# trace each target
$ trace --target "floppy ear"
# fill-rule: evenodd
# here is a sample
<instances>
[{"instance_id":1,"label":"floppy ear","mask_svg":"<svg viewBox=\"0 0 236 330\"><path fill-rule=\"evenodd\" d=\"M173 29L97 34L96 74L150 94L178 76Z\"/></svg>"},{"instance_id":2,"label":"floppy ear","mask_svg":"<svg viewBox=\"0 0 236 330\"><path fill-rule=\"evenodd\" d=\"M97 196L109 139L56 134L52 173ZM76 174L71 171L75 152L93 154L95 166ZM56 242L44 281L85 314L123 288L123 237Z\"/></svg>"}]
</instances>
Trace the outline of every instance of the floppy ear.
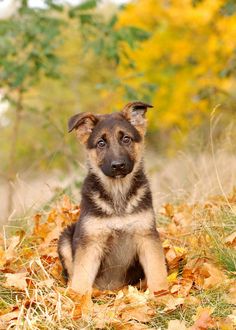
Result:
<instances>
[{"instance_id":1,"label":"floppy ear","mask_svg":"<svg viewBox=\"0 0 236 330\"><path fill-rule=\"evenodd\" d=\"M145 134L146 127L146 123L145 114L148 108L152 108L153 106L146 103L140 102L130 102L123 108L122 113L125 118L134 126L135 126L138 131L143 135Z\"/></svg>"},{"instance_id":2,"label":"floppy ear","mask_svg":"<svg viewBox=\"0 0 236 330\"><path fill-rule=\"evenodd\" d=\"M94 115L91 113L86 113L82 112L71 117L68 122L68 132L72 132L75 128L77 135L77 136L82 143L86 143L94 127L97 123L98 122L98 118Z\"/></svg>"}]
</instances>

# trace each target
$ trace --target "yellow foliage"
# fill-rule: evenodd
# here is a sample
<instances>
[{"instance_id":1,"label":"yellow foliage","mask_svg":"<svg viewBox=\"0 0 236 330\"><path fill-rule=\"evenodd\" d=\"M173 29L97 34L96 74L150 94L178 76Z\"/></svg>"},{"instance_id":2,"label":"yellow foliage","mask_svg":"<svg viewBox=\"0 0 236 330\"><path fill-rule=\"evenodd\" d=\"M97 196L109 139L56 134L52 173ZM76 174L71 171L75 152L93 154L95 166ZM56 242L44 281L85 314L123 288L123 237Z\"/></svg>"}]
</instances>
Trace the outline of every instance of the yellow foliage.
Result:
<instances>
[{"instance_id":1,"label":"yellow foliage","mask_svg":"<svg viewBox=\"0 0 236 330\"><path fill-rule=\"evenodd\" d=\"M233 96L235 84L235 76L224 74L225 68L230 64L235 46L236 34L236 20L235 15L229 16L223 16L220 11L225 2L221 0L212 1L208 0L200 2L194 7L191 0L158 1L152 0L137 0L127 5L125 10L120 15L118 26L133 25L145 29L151 33L151 38L143 43L141 47L135 50L129 50L129 55L136 61L136 67L128 69L123 62L119 69L119 75L138 91L143 82L157 84L156 92L152 96L152 102L159 112L150 113L151 128L162 131L178 128L185 134L208 117L216 104L220 103L224 105L224 101ZM133 70L137 73L144 73L139 77L135 76Z\"/></svg>"}]
</instances>

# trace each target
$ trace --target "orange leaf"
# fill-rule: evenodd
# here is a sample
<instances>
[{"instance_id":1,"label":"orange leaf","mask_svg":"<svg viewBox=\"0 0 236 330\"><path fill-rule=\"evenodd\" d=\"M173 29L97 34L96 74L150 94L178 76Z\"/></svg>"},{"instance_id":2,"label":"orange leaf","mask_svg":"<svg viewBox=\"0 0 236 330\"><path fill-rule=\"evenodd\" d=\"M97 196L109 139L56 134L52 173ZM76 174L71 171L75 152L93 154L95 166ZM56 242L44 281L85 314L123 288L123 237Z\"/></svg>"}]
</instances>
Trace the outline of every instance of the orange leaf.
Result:
<instances>
[{"instance_id":1,"label":"orange leaf","mask_svg":"<svg viewBox=\"0 0 236 330\"><path fill-rule=\"evenodd\" d=\"M212 310L209 308L204 308L200 307L198 310L195 323L194 323L192 327L189 328L189 330L207 330L212 327L214 327L215 323L211 316Z\"/></svg>"},{"instance_id":2,"label":"orange leaf","mask_svg":"<svg viewBox=\"0 0 236 330\"><path fill-rule=\"evenodd\" d=\"M236 231L230 234L230 235L226 237L225 242L227 245L231 245L236 246Z\"/></svg>"}]
</instances>

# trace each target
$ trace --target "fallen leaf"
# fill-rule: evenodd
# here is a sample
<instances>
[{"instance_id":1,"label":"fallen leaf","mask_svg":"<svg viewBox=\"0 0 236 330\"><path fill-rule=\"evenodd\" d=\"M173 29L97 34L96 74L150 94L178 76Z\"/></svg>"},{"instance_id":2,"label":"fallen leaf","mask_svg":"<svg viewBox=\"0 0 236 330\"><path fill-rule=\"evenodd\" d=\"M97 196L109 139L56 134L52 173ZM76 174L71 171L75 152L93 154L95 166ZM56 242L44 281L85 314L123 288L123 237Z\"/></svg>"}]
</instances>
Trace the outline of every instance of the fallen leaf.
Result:
<instances>
[{"instance_id":1,"label":"fallen leaf","mask_svg":"<svg viewBox=\"0 0 236 330\"><path fill-rule=\"evenodd\" d=\"M199 273L203 278L203 283L202 287L205 289L209 289L214 287L217 285L221 284L225 281L226 277L223 272L216 267L212 264L205 262L201 268Z\"/></svg>"},{"instance_id":2,"label":"fallen leaf","mask_svg":"<svg viewBox=\"0 0 236 330\"><path fill-rule=\"evenodd\" d=\"M194 324L188 329L191 330L207 330L211 328L212 327L214 327L215 323L211 316L211 315L213 311L211 308L205 308L199 307L197 311L197 315L196 315Z\"/></svg>"},{"instance_id":3,"label":"fallen leaf","mask_svg":"<svg viewBox=\"0 0 236 330\"><path fill-rule=\"evenodd\" d=\"M151 319L155 314L155 313L154 309L146 305L132 307L132 304L131 306L127 306L123 312L121 313L121 317L123 321L127 322L131 320L135 320L141 322L149 322Z\"/></svg>"},{"instance_id":4,"label":"fallen leaf","mask_svg":"<svg viewBox=\"0 0 236 330\"><path fill-rule=\"evenodd\" d=\"M34 221L34 226L33 233L34 235L38 235L39 234L40 224L41 219L42 215L40 214L35 214L33 219Z\"/></svg>"},{"instance_id":5,"label":"fallen leaf","mask_svg":"<svg viewBox=\"0 0 236 330\"><path fill-rule=\"evenodd\" d=\"M166 305L166 308L165 306L164 311L172 311L176 309L178 307L182 305L183 305L184 301L184 298L176 298L172 297Z\"/></svg>"},{"instance_id":6,"label":"fallen leaf","mask_svg":"<svg viewBox=\"0 0 236 330\"><path fill-rule=\"evenodd\" d=\"M13 274L11 273L8 273L4 274L6 277L6 281L7 282L3 283L5 287L13 287L20 290L25 290L27 287L26 277L27 273L17 273Z\"/></svg>"},{"instance_id":7,"label":"fallen leaf","mask_svg":"<svg viewBox=\"0 0 236 330\"><path fill-rule=\"evenodd\" d=\"M227 245L231 245L236 246L236 231L230 234L230 235L226 237L225 242Z\"/></svg>"},{"instance_id":8,"label":"fallen leaf","mask_svg":"<svg viewBox=\"0 0 236 330\"><path fill-rule=\"evenodd\" d=\"M185 279L181 279L175 284L170 288L170 291L173 295L173 293L177 293L179 297L184 297L188 296L191 289L193 285L193 281L192 279L184 278Z\"/></svg>"},{"instance_id":9,"label":"fallen leaf","mask_svg":"<svg viewBox=\"0 0 236 330\"><path fill-rule=\"evenodd\" d=\"M176 271L174 272L169 275L168 275L167 279L169 283L174 282L176 282L178 274L178 271Z\"/></svg>"},{"instance_id":10,"label":"fallen leaf","mask_svg":"<svg viewBox=\"0 0 236 330\"><path fill-rule=\"evenodd\" d=\"M171 320L169 321L167 330L187 330L186 325L185 327L185 322L183 321L181 321L177 319L175 320Z\"/></svg>"},{"instance_id":11,"label":"fallen leaf","mask_svg":"<svg viewBox=\"0 0 236 330\"><path fill-rule=\"evenodd\" d=\"M221 319L219 320L217 325L218 325L220 330L235 330L236 323L236 319L235 322L228 316L227 318Z\"/></svg>"},{"instance_id":12,"label":"fallen leaf","mask_svg":"<svg viewBox=\"0 0 236 330\"><path fill-rule=\"evenodd\" d=\"M235 283L231 283L228 295L227 296L227 302L231 304L235 304L236 306L236 281L233 282Z\"/></svg>"},{"instance_id":13,"label":"fallen leaf","mask_svg":"<svg viewBox=\"0 0 236 330\"><path fill-rule=\"evenodd\" d=\"M96 303L93 307L93 320L96 329L103 329L108 325L114 324L118 325L118 327L115 327L115 329L119 328L119 324L120 326L121 322L118 318L118 308L113 306L109 303L101 305Z\"/></svg>"},{"instance_id":14,"label":"fallen leaf","mask_svg":"<svg viewBox=\"0 0 236 330\"><path fill-rule=\"evenodd\" d=\"M163 214L170 218L173 217L174 213L174 206L171 204L168 203L164 205Z\"/></svg>"},{"instance_id":15,"label":"fallen leaf","mask_svg":"<svg viewBox=\"0 0 236 330\"><path fill-rule=\"evenodd\" d=\"M6 256L5 251L0 245L0 268L2 268L6 263Z\"/></svg>"},{"instance_id":16,"label":"fallen leaf","mask_svg":"<svg viewBox=\"0 0 236 330\"><path fill-rule=\"evenodd\" d=\"M234 330L236 326L236 309L234 309L232 314L228 315L228 317L232 322L234 326Z\"/></svg>"},{"instance_id":17,"label":"fallen leaf","mask_svg":"<svg viewBox=\"0 0 236 330\"><path fill-rule=\"evenodd\" d=\"M139 291L136 287L130 286L128 286L128 291L126 295L126 298L130 303L135 304L135 303L140 305L141 304L146 304L150 296L149 290L147 290L144 292Z\"/></svg>"},{"instance_id":18,"label":"fallen leaf","mask_svg":"<svg viewBox=\"0 0 236 330\"><path fill-rule=\"evenodd\" d=\"M5 252L6 260L9 261L17 256L17 252L16 248L20 241L20 236L13 236L11 237L7 240L9 244L8 243L8 247Z\"/></svg>"},{"instance_id":19,"label":"fallen leaf","mask_svg":"<svg viewBox=\"0 0 236 330\"><path fill-rule=\"evenodd\" d=\"M10 321L11 321L18 318L18 316L20 312L19 310L16 310L14 311L0 316L0 329L7 329Z\"/></svg>"},{"instance_id":20,"label":"fallen leaf","mask_svg":"<svg viewBox=\"0 0 236 330\"><path fill-rule=\"evenodd\" d=\"M174 269L178 267L179 262L184 259L187 253L186 249L182 248L183 247L174 246L170 246L165 255L170 269Z\"/></svg>"},{"instance_id":21,"label":"fallen leaf","mask_svg":"<svg viewBox=\"0 0 236 330\"><path fill-rule=\"evenodd\" d=\"M40 245L42 246L39 246L43 249L47 247L51 244L51 242L58 239L60 234L61 234L62 230L62 228L59 224L59 226L57 226L46 235L44 239L44 243Z\"/></svg>"},{"instance_id":22,"label":"fallen leaf","mask_svg":"<svg viewBox=\"0 0 236 330\"><path fill-rule=\"evenodd\" d=\"M114 328L114 329L119 330L147 330L145 329L152 330L161 330L161 328L153 328L148 325L146 325L141 323L135 322L137 321L132 321L132 322L117 324Z\"/></svg>"}]
</instances>

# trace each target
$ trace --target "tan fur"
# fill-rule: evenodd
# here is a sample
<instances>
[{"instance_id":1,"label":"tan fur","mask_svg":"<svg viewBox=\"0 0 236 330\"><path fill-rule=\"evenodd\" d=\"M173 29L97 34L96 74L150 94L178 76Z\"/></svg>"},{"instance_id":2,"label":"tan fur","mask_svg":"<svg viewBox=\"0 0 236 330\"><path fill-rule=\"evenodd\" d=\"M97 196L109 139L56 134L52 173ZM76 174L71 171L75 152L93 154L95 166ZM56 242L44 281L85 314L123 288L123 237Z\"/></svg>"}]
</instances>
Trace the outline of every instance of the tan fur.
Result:
<instances>
[{"instance_id":1,"label":"tan fur","mask_svg":"<svg viewBox=\"0 0 236 330\"><path fill-rule=\"evenodd\" d=\"M105 201L99 197L99 194L95 193L91 193L91 197L95 203L98 209L100 209L104 212L109 215L112 215L114 213L114 209Z\"/></svg>"},{"instance_id":2,"label":"tan fur","mask_svg":"<svg viewBox=\"0 0 236 330\"><path fill-rule=\"evenodd\" d=\"M136 102L130 102L123 108L122 112L126 119L129 120L132 125L138 130L142 137L143 136L144 136L146 132L147 122L147 121L144 115L146 111L145 109L140 111L134 111L134 106Z\"/></svg>"},{"instance_id":3,"label":"tan fur","mask_svg":"<svg viewBox=\"0 0 236 330\"><path fill-rule=\"evenodd\" d=\"M145 193L147 189L147 187L145 186L143 186L139 188L136 195L132 196L128 203L128 205L126 207L125 212L129 214L130 212L131 214L133 210L134 212L134 210L138 205Z\"/></svg>"},{"instance_id":4,"label":"tan fur","mask_svg":"<svg viewBox=\"0 0 236 330\"><path fill-rule=\"evenodd\" d=\"M76 134L80 142L84 143L84 145L87 141L94 127L94 123L93 116L91 115L87 115L89 116L85 118L83 122L84 123L79 126L79 129L76 129Z\"/></svg>"},{"instance_id":5,"label":"tan fur","mask_svg":"<svg viewBox=\"0 0 236 330\"><path fill-rule=\"evenodd\" d=\"M90 243L85 249L81 247L77 248L75 255L74 262L73 273L71 281L71 288L75 291L81 294L85 294L86 293L91 292L94 281L99 268L104 248L104 245L107 238L105 235L99 236L99 240L95 239L94 241L90 236Z\"/></svg>"},{"instance_id":6,"label":"tan fur","mask_svg":"<svg viewBox=\"0 0 236 330\"><path fill-rule=\"evenodd\" d=\"M72 256L71 243L67 241L63 241L60 247L61 252L62 256L63 254L65 265L67 269L69 277L71 277L73 272L73 260Z\"/></svg>"},{"instance_id":7,"label":"tan fur","mask_svg":"<svg viewBox=\"0 0 236 330\"><path fill-rule=\"evenodd\" d=\"M94 217L89 217L86 222L85 231L92 237L96 236L98 237L102 234L109 235L112 231L117 230L122 230L128 233L136 233L151 229L153 225L154 215L151 209L147 211L144 211L137 214L133 214L122 216L113 216L102 219Z\"/></svg>"},{"instance_id":8,"label":"tan fur","mask_svg":"<svg viewBox=\"0 0 236 330\"><path fill-rule=\"evenodd\" d=\"M143 234L136 235L136 243L138 248L138 252L141 264L145 270L145 274L147 279L147 283L148 287L151 292L155 292L168 289L167 278L167 272L165 264L164 256L162 247L159 239L153 239L151 235L147 232L143 232Z\"/></svg>"}]
</instances>

